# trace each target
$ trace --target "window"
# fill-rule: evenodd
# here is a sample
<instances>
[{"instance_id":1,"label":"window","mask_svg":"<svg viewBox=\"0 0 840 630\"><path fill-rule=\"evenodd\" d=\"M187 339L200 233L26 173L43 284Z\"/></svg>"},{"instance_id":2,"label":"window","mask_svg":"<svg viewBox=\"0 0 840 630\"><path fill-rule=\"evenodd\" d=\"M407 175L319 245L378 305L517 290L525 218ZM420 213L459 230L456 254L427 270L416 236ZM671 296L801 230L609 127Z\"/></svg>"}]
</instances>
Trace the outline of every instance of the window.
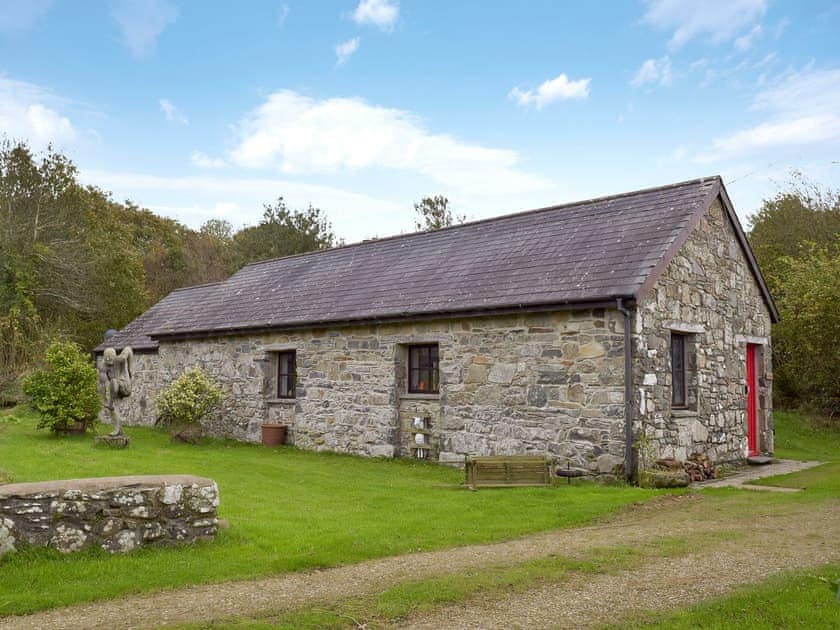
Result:
<instances>
[{"instance_id":1,"label":"window","mask_svg":"<svg viewBox=\"0 0 840 630\"><path fill-rule=\"evenodd\" d=\"M427 344L423 345L412 345L408 347L408 393L425 393L434 394L439 392L439 357L437 344Z\"/></svg>"},{"instance_id":2,"label":"window","mask_svg":"<svg viewBox=\"0 0 840 630\"><path fill-rule=\"evenodd\" d=\"M686 357L686 335L673 332L671 334L671 361L672 383L672 408L687 408L687 380Z\"/></svg>"},{"instance_id":3,"label":"window","mask_svg":"<svg viewBox=\"0 0 840 630\"><path fill-rule=\"evenodd\" d=\"M277 353L277 376L276 381L277 385L276 392L277 398L285 399L295 398L296 372L296 353L293 349L289 351L282 351Z\"/></svg>"}]
</instances>

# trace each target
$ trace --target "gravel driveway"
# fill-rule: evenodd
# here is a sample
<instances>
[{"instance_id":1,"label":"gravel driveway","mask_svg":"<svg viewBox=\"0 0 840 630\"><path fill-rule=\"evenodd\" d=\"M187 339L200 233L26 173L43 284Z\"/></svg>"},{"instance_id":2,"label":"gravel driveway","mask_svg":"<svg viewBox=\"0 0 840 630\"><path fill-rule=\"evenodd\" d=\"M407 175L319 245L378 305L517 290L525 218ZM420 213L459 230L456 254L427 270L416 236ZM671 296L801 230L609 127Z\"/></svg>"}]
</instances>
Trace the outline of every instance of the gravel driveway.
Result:
<instances>
[{"instance_id":1,"label":"gravel driveway","mask_svg":"<svg viewBox=\"0 0 840 630\"><path fill-rule=\"evenodd\" d=\"M720 544L699 546L695 554L678 558L660 558L633 569L511 595L502 601L472 599L464 605L447 607L405 622L412 627L581 627L638 609L683 605L724 593L734 585L757 581L774 572L840 560L840 500L818 504L758 504L754 512L743 509L742 491L729 498L742 507L733 510L709 509L712 504L697 495L665 496L630 509L608 523L571 530L560 530L496 544L479 545L386 558L335 568L248 581L207 585L45 611L26 616L0 618L0 629L45 628L141 628L188 622L209 622L241 617L262 617L312 606L325 606L344 599L377 593L405 581L489 566L509 565L554 555L580 559L599 548L647 543L701 531L707 541L710 533L720 532ZM735 542L726 542L728 532L745 533ZM701 581L697 576L715 576Z\"/></svg>"}]
</instances>

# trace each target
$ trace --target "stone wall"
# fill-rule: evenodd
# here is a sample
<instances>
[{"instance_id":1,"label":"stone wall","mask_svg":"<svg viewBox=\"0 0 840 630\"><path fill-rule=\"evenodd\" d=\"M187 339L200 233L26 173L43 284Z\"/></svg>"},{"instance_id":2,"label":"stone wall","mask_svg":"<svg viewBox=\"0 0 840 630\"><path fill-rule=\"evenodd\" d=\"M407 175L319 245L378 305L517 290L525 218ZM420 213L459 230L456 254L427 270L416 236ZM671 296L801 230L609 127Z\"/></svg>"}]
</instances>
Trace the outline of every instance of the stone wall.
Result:
<instances>
[{"instance_id":1,"label":"stone wall","mask_svg":"<svg viewBox=\"0 0 840 630\"><path fill-rule=\"evenodd\" d=\"M23 543L54 548L62 552L72 552L86 547L97 546L111 552L126 552L141 546L191 542L215 537L217 527L218 488L213 480L185 475L100 478L0 485L0 555L14 551Z\"/></svg>"},{"instance_id":2,"label":"stone wall","mask_svg":"<svg viewBox=\"0 0 840 630\"><path fill-rule=\"evenodd\" d=\"M718 200L712 206L637 309L634 342L634 387L637 437L643 430L651 456L683 459L695 452L705 453L713 461L720 463L743 460L747 451L745 378L747 342L761 344L759 373L761 377L759 419L760 447L763 452L773 452L773 433L771 399L772 368L770 343L771 325L770 315L725 211ZM670 347L672 332L688 333L688 409L671 409L671 380Z\"/></svg>"},{"instance_id":3,"label":"stone wall","mask_svg":"<svg viewBox=\"0 0 840 630\"><path fill-rule=\"evenodd\" d=\"M550 454L565 462L607 472L623 462L623 320L615 310L589 310L307 330L247 336L161 342L156 361L158 380L144 379L124 404L154 399L156 391L192 366L200 366L215 378L225 391L224 408L206 424L211 434L247 441L259 441L262 422L289 424L288 441L304 449L337 451L373 456L394 456L410 454L406 422L419 413L431 416L433 451L440 461L462 463L465 455L533 453ZM441 392L437 395L413 396L406 393L404 356L409 343L439 343ZM297 357L297 394L292 401L275 399L276 352L294 349ZM138 417L138 413L124 413L129 420Z\"/></svg>"}]
</instances>

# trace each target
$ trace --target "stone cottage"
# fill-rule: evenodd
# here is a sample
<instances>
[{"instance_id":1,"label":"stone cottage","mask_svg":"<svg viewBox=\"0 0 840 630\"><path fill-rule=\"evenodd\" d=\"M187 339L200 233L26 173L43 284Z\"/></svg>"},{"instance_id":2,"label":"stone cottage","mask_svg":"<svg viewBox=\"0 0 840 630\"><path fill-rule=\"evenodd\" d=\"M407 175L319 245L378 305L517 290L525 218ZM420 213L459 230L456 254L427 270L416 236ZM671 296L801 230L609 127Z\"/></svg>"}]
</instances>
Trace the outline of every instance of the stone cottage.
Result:
<instances>
[{"instance_id":1,"label":"stone cottage","mask_svg":"<svg viewBox=\"0 0 840 630\"><path fill-rule=\"evenodd\" d=\"M127 424L151 424L156 416L155 395L185 369L199 365L226 390L225 408L207 426L214 435L258 442L262 423L287 424L289 441L300 448L382 456L416 457L460 464L466 455L539 453L602 473L631 472L635 449L644 448L646 455L685 457L700 452L719 464L773 451L770 329L779 316L719 176L468 223L440 230L393 237L251 264L223 282L174 291L107 342L118 349L130 344L136 352L135 391L120 410Z\"/></svg>"}]
</instances>

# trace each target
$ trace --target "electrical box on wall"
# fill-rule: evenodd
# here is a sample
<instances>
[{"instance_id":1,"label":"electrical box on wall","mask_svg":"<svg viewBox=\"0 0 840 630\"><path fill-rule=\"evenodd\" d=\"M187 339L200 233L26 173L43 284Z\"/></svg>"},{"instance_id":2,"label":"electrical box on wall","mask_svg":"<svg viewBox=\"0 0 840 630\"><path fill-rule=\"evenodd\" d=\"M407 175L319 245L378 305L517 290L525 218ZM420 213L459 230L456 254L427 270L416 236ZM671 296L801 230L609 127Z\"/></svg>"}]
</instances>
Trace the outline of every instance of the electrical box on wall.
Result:
<instances>
[{"instance_id":1,"label":"electrical box on wall","mask_svg":"<svg viewBox=\"0 0 840 630\"><path fill-rule=\"evenodd\" d=\"M431 417L427 416L416 416L412 418L411 429L411 442L410 446L413 456L417 459L429 459L431 448Z\"/></svg>"}]
</instances>

